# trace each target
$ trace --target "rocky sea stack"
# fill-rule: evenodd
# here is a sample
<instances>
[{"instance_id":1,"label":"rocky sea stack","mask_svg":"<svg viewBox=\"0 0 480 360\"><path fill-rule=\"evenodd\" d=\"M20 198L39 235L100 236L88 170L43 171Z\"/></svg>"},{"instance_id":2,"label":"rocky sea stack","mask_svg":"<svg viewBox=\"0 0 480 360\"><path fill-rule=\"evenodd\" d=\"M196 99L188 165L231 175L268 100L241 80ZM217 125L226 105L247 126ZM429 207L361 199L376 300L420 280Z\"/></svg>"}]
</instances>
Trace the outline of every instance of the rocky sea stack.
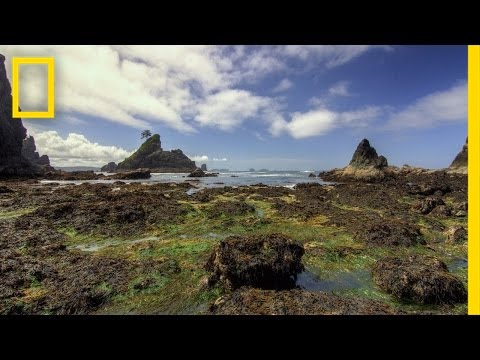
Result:
<instances>
[{"instance_id":1,"label":"rocky sea stack","mask_svg":"<svg viewBox=\"0 0 480 360\"><path fill-rule=\"evenodd\" d=\"M119 171L132 170L142 168L150 169L153 172L190 172L196 169L195 162L191 160L179 149L168 151L164 151L161 147L160 135L156 134L147 139L134 154L119 163L116 170Z\"/></svg>"},{"instance_id":2,"label":"rocky sea stack","mask_svg":"<svg viewBox=\"0 0 480 360\"><path fill-rule=\"evenodd\" d=\"M451 164L449 168L449 172L467 174L468 168L468 137L462 149L457 155Z\"/></svg>"},{"instance_id":3,"label":"rocky sea stack","mask_svg":"<svg viewBox=\"0 0 480 360\"><path fill-rule=\"evenodd\" d=\"M380 169L388 166L387 159L383 156L378 156L376 149L372 147L367 139L363 139L358 145L356 150L353 155L352 159L349 164L349 166L359 168L368 167L372 167Z\"/></svg>"},{"instance_id":4,"label":"rocky sea stack","mask_svg":"<svg viewBox=\"0 0 480 360\"><path fill-rule=\"evenodd\" d=\"M325 180L330 181L361 180L375 182L383 180L386 175L385 171L388 167L388 162L385 156L378 155L374 147L372 147L367 139L363 139L359 144L356 149L348 166L341 169L336 169L322 173L318 176Z\"/></svg>"},{"instance_id":5,"label":"rocky sea stack","mask_svg":"<svg viewBox=\"0 0 480 360\"><path fill-rule=\"evenodd\" d=\"M5 61L5 57L0 53L0 177L11 176L30 176L40 171L37 167L31 164L27 159L22 156L22 151L23 141L26 136L26 130L23 126L21 119L12 119L12 105L11 86L6 74Z\"/></svg>"}]
</instances>

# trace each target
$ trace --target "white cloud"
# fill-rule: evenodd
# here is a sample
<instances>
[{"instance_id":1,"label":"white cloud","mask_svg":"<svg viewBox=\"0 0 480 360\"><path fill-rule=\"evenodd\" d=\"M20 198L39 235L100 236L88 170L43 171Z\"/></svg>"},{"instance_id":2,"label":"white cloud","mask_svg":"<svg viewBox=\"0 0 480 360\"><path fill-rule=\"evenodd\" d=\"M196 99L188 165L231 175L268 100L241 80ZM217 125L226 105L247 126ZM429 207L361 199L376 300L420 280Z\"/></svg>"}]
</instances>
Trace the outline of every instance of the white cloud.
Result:
<instances>
[{"instance_id":1,"label":"white cloud","mask_svg":"<svg viewBox=\"0 0 480 360\"><path fill-rule=\"evenodd\" d=\"M339 127L362 127L366 126L372 121L376 119L380 113L381 109L377 107L366 107L358 110L343 112L335 112L326 108L321 108L302 113L294 113L290 122L280 119L271 123L270 131L272 135L277 136L285 132L297 139L314 136L323 135Z\"/></svg>"},{"instance_id":2,"label":"white cloud","mask_svg":"<svg viewBox=\"0 0 480 360\"><path fill-rule=\"evenodd\" d=\"M468 99L467 82L456 85L445 91L438 91L428 95L424 96L402 110L392 114L387 122L386 129L392 130L399 129L411 128L411 129L432 127L443 123L466 122L468 114Z\"/></svg>"},{"instance_id":3,"label":"white cloud","mask_svg":"<svg viewBox=\"0 0 480 360\"><path fill-rule=\"evenodd\" d=\"M225 158L213 158L213 161L228 161L228 159L224 157Z\"/></svg>"},{"instance_id":4,"label":"white cloud","mask_svg":"<svg viewBox=\"0 0 480 360\"><path fill-rule=\"evenodd\" d=\"M75 117L80 120L87 115L140 129L148 128L160 123L181 132L196 132L199 126L215 126L222 130L230 130L251 119L272 122L279 116L279 99L256 95L241 88L241 84L257 82L267 75L281 71L292 71L291 63L296 61L298 70L321 66L328 68L342 65L373 49L388 49L376 46L303 46L100 46L0 45L0 52L7 56L7 71L10 75L11 56L55 56L55 101L57 113ZM26 94L25 104L36 104L45 102L41 75L21 71L21 81ZM279 84L278 91L282 91L293 85L287 78ZM73 120L72 125L79 125L78 121Z\"/></svg>"},{"instance_id":5,"label":"white cloud","mask_svg":"<svg viewBox=\"0 0 480 360\"><path fill-rule=\"evenodd\" d=\"M350 83L347 81L339 81L330 87L328 91L331 95L338 96L350 96L349 89L348 90Z\"/></svg>"},{"instance_id":6,"label":"white cloud","mask_svg":"<svg viewBox=\"0 0 480 360\"><path fill-rule=\"evenodd\" d=\"M187 156L192 160L198 162L204 162L209 160L209 157L206 155L198 155L194 156Z\"/></svg>"},{"instance_id":7,"label":"white cloud","mask_svg":"<svg viewBox=\"0 0 480 360\"><path fill-rule=\"evenodd\" d=\"M319 63L324 63L327 68L333 68L344 64L352 60L369 51L377 49L387 50L388 51L393 48L386 46L356 45L289 45L282 47L281 52L286 55L298 58L305 61L309 60L313 60Z\"/></svg>"},{"instance_id":8,"label":"white cloud","mask_svg":"<svg viewBox=\"0 0 480 360\"><path fill-rule=\"evenodd\" d=\"M276 85L272 91L275 93L282 92L287 90L294 86L293 82L291 82L288 78L284 78Z\"/></svg>"},{"instance_id":9,"label":"white cloud","mask_svg":"<svg viewBox=\"0 0 480 360\"><path fill-rule=\"evenodd\" d=\"M205 101L197 106L197 113L194 119L200 126L212 126L225 131L229 131L237 127L246 120L257 118L264 116L263 111L273 106L271 98L257 96L245 90L224 90L207 97Z\"/></svg>"},{"instance_id":10,"label":"white cloud","mask_svg":"<svg viewBox=\"0 0 480 360\"><path fill-rule=\"evenodd\" d=\"M34 136L37 150L41 155L45 154L49 156L52 166L101 166L111 161L118 162L123 160L133 153L116 146L107 146L92 142L83 135L75 133L69 133L67 137L63 138L55 131L33 132L29 128L29 133Z\"/></svg>"}]
</instances>

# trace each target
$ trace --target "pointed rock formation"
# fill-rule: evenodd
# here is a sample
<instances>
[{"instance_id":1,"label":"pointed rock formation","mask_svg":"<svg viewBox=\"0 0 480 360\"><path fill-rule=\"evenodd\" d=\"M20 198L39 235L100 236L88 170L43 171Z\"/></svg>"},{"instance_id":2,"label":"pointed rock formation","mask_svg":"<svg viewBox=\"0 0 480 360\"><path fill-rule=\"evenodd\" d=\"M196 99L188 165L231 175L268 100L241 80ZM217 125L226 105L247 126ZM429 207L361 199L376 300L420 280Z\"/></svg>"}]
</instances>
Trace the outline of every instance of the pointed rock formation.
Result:
<instances>
[{"instance_id":1,"label":"pointed rock formation","mask_svg":"<svg viewBox=\"0 0 480 360\"><path fill-rule=\"evenodd\" d=\"M383 180L386 175L386 171L388 167L388 160L383 156L379 156L374 148L372 147L367 139L363 139L358 145L348 166L341 169L335 169L327 172L323 172L319 175L323 180L330 181L336 181L357 180L375 182Z\"/></svg>"},{"instance_id":2,"label":"pointed rock formation","mask_svg":"<svg viewBox=\"0 0 480 360\"><path fill-rule=\"evenodd\" d=\"M461 173L466 174L468 170L468 137L462 149L457 155L451 164L449 168L449 172Z\"/></svg>"},{"instance_id":3,"label":"pointed rock formation","mask_svg":"<svg viewBox=\"0 0 480 360\"><path fill-rule=\"evenodd\" d=\"M40 156L38 152L36 150L36 146L35 141L33 136L29 136L23 140L22 152L22 156L31 162L31 163L43 166L46 165L50 165L49 156L45 155Z\"/></svg>"},{"instance_id":4,"label":"pointed rock formation","mask_svg":"<svg viewBox=\"0 0 480 360\"><path fill-rule=\"evenodd\" d=\"M202 164L201 166L201 170L203 171L207 171L207 165L206 164Z\"/></svg>"},{"instance_id":5,"label":"pointed rock formation","mask_svg":"<svg viewBox=\"0 0 480 360\"><path fill-rule=\"evenodd\" d=\"M12 118L12 105L11 86L6 74L5 63L5 57L0 53L0 177L13 176L27 176L32 175L39 171L38 169L22 156L22 150L23 140L26 136L26 130L23 126L21 119L16 119Z\"/></svg>"},{"instance_id":6,"label":"pointed rock formation","mask_svg":"<svg viewBox=\"0 0 480 360\"><path fill-rule=\"evenodd\" d=\"M191 160L180 150L164 151L161 147L160 137L158 134L154 134L144 142L136 152L118 164L117 171L132 170L142 168L150 169L151 172L190 172L196 169L195 162Z\"/></svg>"}]
</instances>

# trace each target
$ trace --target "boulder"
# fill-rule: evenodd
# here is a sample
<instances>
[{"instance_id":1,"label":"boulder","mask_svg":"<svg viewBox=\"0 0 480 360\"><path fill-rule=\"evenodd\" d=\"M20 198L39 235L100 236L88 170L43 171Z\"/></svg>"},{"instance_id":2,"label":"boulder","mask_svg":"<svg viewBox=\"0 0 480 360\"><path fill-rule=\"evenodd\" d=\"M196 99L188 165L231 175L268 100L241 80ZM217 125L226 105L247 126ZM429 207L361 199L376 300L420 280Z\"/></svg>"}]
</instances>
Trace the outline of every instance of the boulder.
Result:
<instances>
[{"instance_id":1,"label":"boulder","mask_svg":"<svg viewBox=\"0 0 480 360\"><path fill-rule=\"evenodd\" d=\"M314 178L317 176L315 174L311 173L310 173L308 177L310 178Z\"/></svg>"},{"instance_id":2,"label":"boulder","mask_svg":"<svg viewBox=\"0 0 480 360\"><path fill-rule=\"evenodd\" d=\"M467 292L464 285L460 279L449 273L446 264L440 260L434 257L422 255L413 255L406 257L388 257L380 260L374 265L372 274L374 282L383 290L401 300L424 304L444 304L463 303L467 301Z\"/></svg>"},{"instance_id":3,"label":"boulder","mask_svg":"<svg viewBox=\"0 0 480 360\"><path fill-rule=\"evenodd\" d=\"M220 242L211 255L206 265L206 269L212 273L209 281L210 285L218 281L230 289L234 289L244 286L251 286L266 289L286 289L295 287L296 275L304 269L301 260L305 250L302 245L286 236L281 234L270 234L268 235L236 236L231 236Z\"/></svg>"},{"instance_id":4,"label":"boulder","mask_svg":"<svg viewBox=\"0 0 480 360\"><path fill-rule=\"evenodd\" d=\"M465 229L461 226L453 226L451 227L450 227L445 230L445 234L447 238L446 241L449 243L459 243L465 241L467 237L467 233Z\"/></svg>"},{"instance_id":5,"label":"boulder","mask_svg":"<svg viewBox=\"0 0 480 360\"><path fill-rule=\"evenodd\" d=\"M202 164L201 166L201 170L205 172L207 171L207 165L206 164Z\"/></svg>"},{"instance_id":6,"label":"boulder","mask_svg":"<svg viewBox=\"0 0 480 360\"><path fill-rule=\"evenodd\" d=\"M413 207L414 209L415 210L425 215L430 213L435 207L441 205L445 205L444 201L441 198L437 197L426 197L426 198L415 203Z\"/></svg>"},{"instance_id":7,"label":"boulder","mask_svg":"<svg viewBox=\"0 0 480 360\"><path fill-rule=\"evenodd\" d=\"M205 173L202 169L198 168L197 169L190 173L187 177L216 177L219 175L216 173Z\"/></svg>"},{"instance_id":8,"label":"boulder","mask_svg":"<svg viewBox=\"0 0 480 360\"><path fill-rule=\"evenodd\" d=\"M108 164L104 165L101 169L102 172L106 172L111 173L116 171L117 169L117 164L114 162L109 162Z\"/></svg>"}]
</instances>

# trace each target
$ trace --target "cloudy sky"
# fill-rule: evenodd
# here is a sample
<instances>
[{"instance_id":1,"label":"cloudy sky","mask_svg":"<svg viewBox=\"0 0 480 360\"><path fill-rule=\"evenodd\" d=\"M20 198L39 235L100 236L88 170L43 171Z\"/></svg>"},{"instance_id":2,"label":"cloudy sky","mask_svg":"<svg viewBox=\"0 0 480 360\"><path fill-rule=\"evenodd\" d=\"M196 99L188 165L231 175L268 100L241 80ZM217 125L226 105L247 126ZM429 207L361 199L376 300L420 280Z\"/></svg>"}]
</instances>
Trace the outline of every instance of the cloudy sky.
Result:
<instances>
[{"instance_id":1,"label":"cloudy sky","mask_svg":"<svg viewBox=\"0 0 480 360\"><path fill-rule=\"evenodd\" d=\"M199 164L205 162L211 168L247 169L252 168L318 170L347 165L359 141L365 137L394 165L408 164L432 168L447 167L461 147L467 134L467 46L150 46L0 46L0 52L7 57L7 72L10 77L12 56L55 56L55 95L56 117L52 119L26 119L23 124L35 138L40 154L48 154L54 167L82 165L100 166L110 161L121 161L141 144L140 133L144 128L160 134L164 150L179 148ZM21 66L20 106L25 110L39 110L45 107L45 69L40 66Z\"/></svg>"}]
</instances>

